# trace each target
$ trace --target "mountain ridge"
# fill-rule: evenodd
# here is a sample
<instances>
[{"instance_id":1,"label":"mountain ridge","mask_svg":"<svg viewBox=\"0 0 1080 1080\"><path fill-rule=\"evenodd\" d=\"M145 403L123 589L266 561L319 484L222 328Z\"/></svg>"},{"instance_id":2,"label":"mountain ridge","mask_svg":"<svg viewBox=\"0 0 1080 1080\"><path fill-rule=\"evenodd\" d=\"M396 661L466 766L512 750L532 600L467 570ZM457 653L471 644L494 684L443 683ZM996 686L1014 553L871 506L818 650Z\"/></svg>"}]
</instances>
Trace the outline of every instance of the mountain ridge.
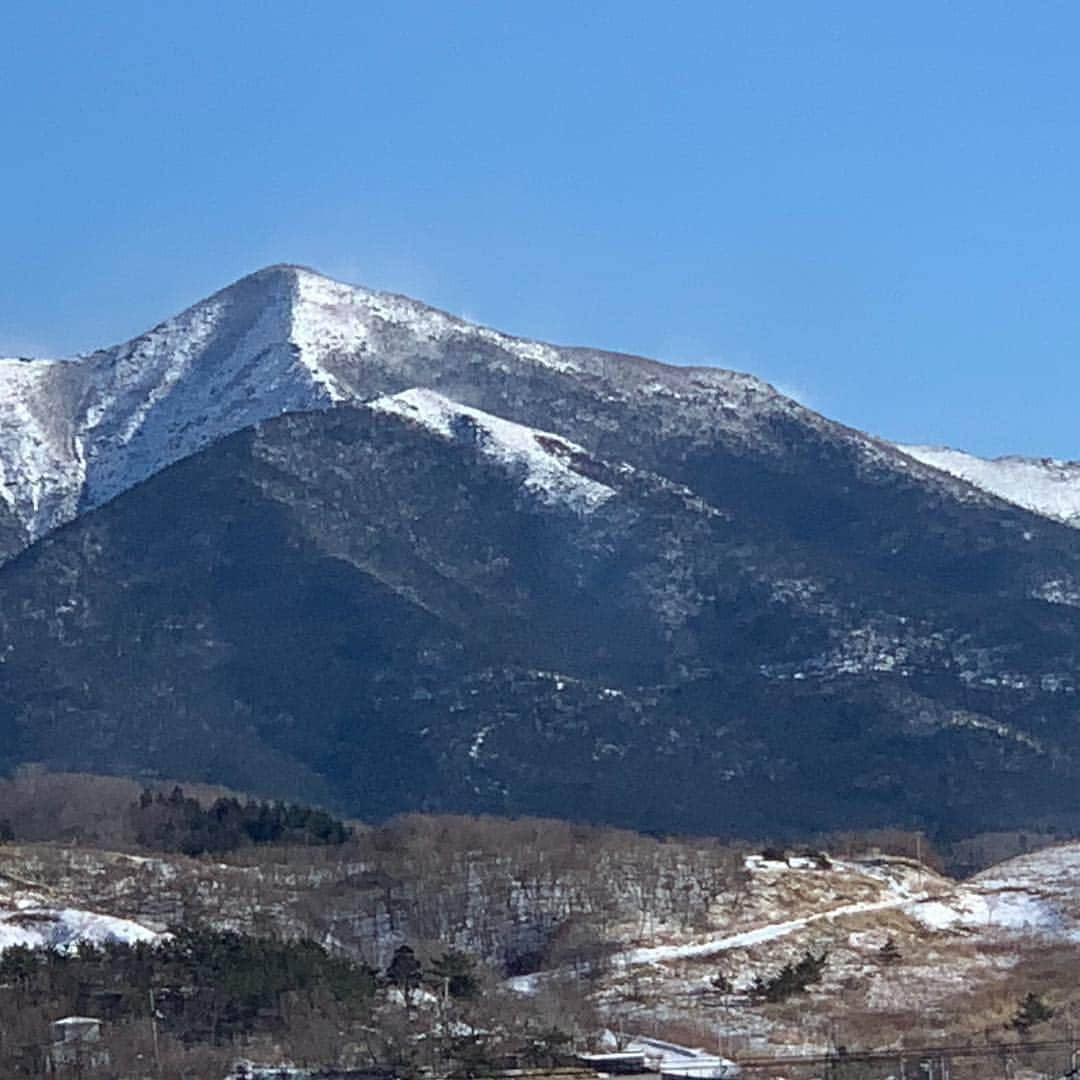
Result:
<instances>
[{"instance_id":1,"label":"mountain ridge","mask_svg":"<svg viewBox=\"0 0 1080 1080\"><path fill-rule=\"evenodd\" d=\"M476 386L476 380L562 376L591 384L600 399L625 396L677 405L682 397L694 399L706 425L729 427L735 439L760 439L770 414L794 414L832 425L754 376L712 368L682 367L580 347L557 347L478 326L406 297L339 283L306 268L281 263L250 274L126 343L97 351L76 360L0 361L0 495L30 541L85 510L93 508L167 465L245 426L280 414L358 402L424 385L460 402L526 425L559 430L559 416L538 424L523 413L534 406ZM844 428L870 448L888 445Z\"/></svg>"},{"instance_id":2,"label":"mountain ridge","mask_svg":"<svg viewBox=\"0 0 1080 1080\"><path fill-rule=\"evenodd\" d=\"M248 275L130 341L71 360L0 360L0 494L31 540L112 497L169 464L234 431L281 413L331 407L342 402L358 403L426 381L392 369L426 353L428 377L453 373L432 371L431 358L462 334L501 351L504 372L507 358L567 373L579 366L570 356L600 355L585 350L561 349L480 327L403 296L344 285L304 268L281 263ZM365 371L366 354L378 353L377 371Z\"/></svg>"},{"instance_id":3,"label":"mountain ridge","mask_svg":"<svg viewBox=\"0 0 1080 1080\"><path fill-rule=\"evenodd\" d=\"M902 451L922 462L957 477L990 494L1041 515L1074 527L1080 527L1080 462L1045 458L1033 458L1016 455L1003 455L990 459L945 447L899 445Z\"/></svg>"},{"instance_id":4,"label":"mountain ridge","mask_svg":"<svg viewBox=\"0 0 1080 1080\"><path fill-rule=\"evenodd\" d=\"M23 475L23 500L0 508L0 539L11 538L0 580L0 767L41 760L54 767L222 782L270 796L313 800L373 819L411 810L568 816L653 830L751 834L897 824L958 832L1031 824L1080 827L1069 791L1080 774L1080 741L1073 720L1080 652L1080 538L1077 533L791 401L755 377L514 339L390 294L376 294L285 267L251 275L141 337L83 361L41 367L48 393L11 400L0 453L7 490ZM15 469L52 449L82 463L82 471ZM18 427L22 408L43 427Z\"/></svg>"}]
</instances>

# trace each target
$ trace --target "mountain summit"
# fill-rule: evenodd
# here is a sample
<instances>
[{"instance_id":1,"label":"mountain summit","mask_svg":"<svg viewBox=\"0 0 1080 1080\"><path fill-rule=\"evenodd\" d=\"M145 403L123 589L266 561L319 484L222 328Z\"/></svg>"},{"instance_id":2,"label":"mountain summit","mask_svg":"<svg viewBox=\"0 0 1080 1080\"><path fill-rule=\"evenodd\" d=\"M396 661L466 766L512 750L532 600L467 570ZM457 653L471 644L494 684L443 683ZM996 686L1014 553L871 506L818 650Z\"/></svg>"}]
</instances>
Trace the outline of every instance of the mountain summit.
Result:
<instances>
[{"instance_id":1,"label":"mountain summit","mask_svg":"<svg viewBox=\"0 0 1080 1080\"><path fill-rule=\"evenodd\" d=\"M357 403L417 386L447 389L465 404L498 398L496 383L565 380L625 384L629 375L638 376L636 390L673 397L690 381L729 410L760 401L776 408L783 399L754 378L710 371L689 372L579 349L561 349L476 326L407 298L341 284L307 269L282 264L254 273L128 342L70 362L0 360L0 495L27 541L104 502L165 467L242 428L279 415Z\"/></svg>"}]
</instances>

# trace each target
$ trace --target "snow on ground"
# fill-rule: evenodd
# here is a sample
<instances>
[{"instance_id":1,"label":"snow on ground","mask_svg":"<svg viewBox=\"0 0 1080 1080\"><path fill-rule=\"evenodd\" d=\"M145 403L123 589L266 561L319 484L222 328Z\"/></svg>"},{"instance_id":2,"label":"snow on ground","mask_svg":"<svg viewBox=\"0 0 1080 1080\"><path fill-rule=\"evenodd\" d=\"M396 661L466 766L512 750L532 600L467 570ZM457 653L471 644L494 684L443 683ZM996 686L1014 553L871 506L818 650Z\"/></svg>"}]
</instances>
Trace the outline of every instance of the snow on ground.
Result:
<instances>
[{"instance_id":1,"label":"snow on ground","mask_svg":"<svg viewBox=\"0 0 1080 1080\"><path fill-rule=\"evenodd\" d=\"M966 996L1002 983L1029 949L1080 940L1080 844L1072 844L1012 860L964 882L951 881L908 859L877 857L823 860L793 857L783 861L751 856L745 860L749 879L737 891L718 897L712 915L713 933L689 933L663 929L628 940L600 977L593 1000L614 1021L649 1033L711 1031L730 1052L790 1051L801 1043L827 1045L832 1024L848 1015L869 1028L907 1023L935 1030ZM747 992L757 978L767 980L808 951L827 956L822 982L788 1004L764 1005ZM516 981L515 989L536 993L552 975L543 974ZM887 941L898 958L882 958Z\"/></svg>"},{"instance_id":2,"label":"snow on ground","mask_svg":"<svg viewBox=\"0 0 1080 1080\"><path fill-rule=\"evenodd\" d=\"M73 948L84 942L99 945L115 942L130 944L141 942L153 943L161 939L161 935L133 921L75 908L55 908L37 905L31 902L19 906L13 911L0 911L0 952L13 946L65 950Z\"/></svg>"},{"instance_id":3,"label":"snow on ground","mask_svg":"<svg viewBox=\"0 0 1080 1080\"><path fill-rule=\"evenodd\" d=\"M240 1059L234 1065L232 1070L224 1080L310 1080L317 1074L314 1070L286 1064L267 1064L257 1063L247 1059Z\"/></svg>"},{"instance_id":4,"label":"snow on ground","mask_svg":"<svg viewBox=\"0 0 1080 1080\"><path fill-rule=\"evenodd\" d=\"M1021 932L1060 936L1062 928L1060 917L1056 911L1037 897L1020 890L990 890L983 892L970 889L958 889L954 897L927 901L912 905L906 909L909 914L927 928L934 930L965 929L984 932L988 934Z\"/></svg>"},{"instance_id":5,"label":"snow on ground","mask_svg":"<svg viewBox=\"0 0 1080 1080\"><path fill-rule=\"evenodd\" d=\"M111 942L135 943L160 941L162 934L135 920L90 909L82 897L66 889L44 884L37 868L26 862L24 849L5 848L6 856L0 869L0 952L13 946L67 950L83 942L99 945ZM96 865L92 872L100 873L101 867Z\"/></svg>"},{"instance_id":6,"label":"snow on ground","mask_svg":"<svg viewBox=\"0 0 1080 1080\"><path fill-rule=\"evenodd\" d=\"M402 417L423 426L449 440L473 438L483 453L507 467L522 470L524 486L544 500L564 502L582 510L593 510L616 494L612 488L581 474L574 467L575 459L586 459L587 455L583 448L557 435L532 429L460 404L432 390L413 388L402 393L378 399L368 405L373 410Z\"/></svg>"},{"instance_id":7,"label":"snow on ground","mask_svg":"<svg viewBox=\"0 0 1080 1080\"><path fill-rule=\"evenodd\" d=\"M456 336L476 337L488 341L519 359L563 371L575 371L576 365L560 349L534 340L516 338L492 329L474 324L404 296L344 284L304 268L296 267L296 304L293 316L292 340L306 353L314 355L355 348L358 343L376 345L379 326L396 328L398 335L409 338L409 349L423 348L424 343L441 343ZM380 349L387 343L379 341Z\"/></svg>"},{"instance_id":8,"label":"snow on ground","mask_svg":"<svg viewBox=\"0 0 1080 1080\"><path fill-rule=\"evenodd\" d=\"M718 953L763 944L804 929L814 923L834 920L850 916L904 907L910 904L910 898L893 897L882 901L849 904L795 919L772 923L752 930L695 944L644 948L632 950L617 957L616 962L629 966L633 965L705 957Z\"/></svg>"},{"instance_id":9,"label":"snow on ground","mask_svg":"<svg viewBox=\"0 0 1080 1080\"><path fill-rule=\"evenodd\" d=\"M806 860L776 864L751 856L747 861L759 899L771 892L771 900L751 908L756 924L700 940L644 945L618 953L612 963L619 968L702 959L763 945L852 918L896 912L928 931L958 933L998 939L1031 934L1050 940L1080 940L1080 844L1053 848L1006 863L959 885L905 860L834 861L827 872ZM871 882L878 890L878 897L837 904L833 902L842 892ZM832 895L795 888L798 879L815 876L833 887ZM809 901L814 908L789 918L781 917L787 908ZM768 911L770 902L774 918L758 922Z\"/></svg>"},{"instance_id":10,"label":"snow on ground","mask_svg":"<svg viewBox=\"0 0 1080 1080\"><path fill-rule=\"evenodd\" d=\"M637 1036L626 1044L625 1050L630 1053L640 1053L653 1071L662 1073L666 1076L675 1076L705 1080L717 1080L738 1075L738 1069L734 1062L720 1056L712 1055L701 1049L685 1047L667 1041L641 1036Z\"/></svg>"},{"instance_id":11,"label":"snow on ground","mask_svg":"<svg viewBox=\"0 0 1080 1080\"><path fill-rule=\"evenodd\" d=\"M923 463L946 472L1000 498L1040 514L1080 528L1080 462L1067 462L1049 458L1038 459L1009 456L986 459L948 448L902 445L898 449Z\"/></svg>"},{"instance_id":12,"label":"snow on ground","mask_svg":"<svg viewBox=\"0 0 1080 1080\"><path fill-rule=\"evenodd\" d=\"M940 890L945 880L907 860L880 858L864 860L831 860L825 867L812 858L794 856L781 863L753 855L744 860L751 883L739 903L736 918L730 919L731 902L724 896L717 901L713 917L728 924L722 932L703 939L666 941L661 944L642 944L614 955L611 966L619 969L701 959L767 944L824 924L894 910L905 912L927 899L927 886ZM534 987L524 976L520 988L527 992Z\"/></svg>"}]
</instances>

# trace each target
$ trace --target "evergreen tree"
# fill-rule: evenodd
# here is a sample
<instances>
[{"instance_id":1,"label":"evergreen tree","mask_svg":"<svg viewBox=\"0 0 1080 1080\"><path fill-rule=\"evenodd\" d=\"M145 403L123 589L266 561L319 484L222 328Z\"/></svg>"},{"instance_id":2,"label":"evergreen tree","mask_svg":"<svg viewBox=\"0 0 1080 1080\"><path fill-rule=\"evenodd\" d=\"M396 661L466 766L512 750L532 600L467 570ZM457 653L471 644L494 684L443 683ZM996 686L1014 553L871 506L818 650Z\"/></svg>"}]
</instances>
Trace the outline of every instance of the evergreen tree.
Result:
<instances>
[{"instance_id":1,"label":"evergreen tree","mask_svg":"<svg viewBox=\"0 0 1080 1080\"><path fill-rule=\"evenodd\" d=\"M751 991L752 995L770 1002L778 1002L821 981L828 954L824 951L816 956L808 949L796 964L786 963L776 975L768 979L756 976Z\"/></svg>"},{"instance_id":2,"label":"evergreen tree","mask_svg":"<svg viewBox=\"0 0 1080 1080\"><path fill-rule=\"evenodd\" d=\"M444 989L454 999L469 999L477 996L479 989L475 961L465 953L454 949L446 951L443 955L432 962L430 972L433 981L440 992Z\"/></svg>"},{"instance_id":3,"label":"evergreen tree","mask_svg":"<svg viewBox=\"0 0 1080 1080\"><path fill-rule=\"evenodd\" d=\"M420 987L422 981L423 969L416 957L413 949L407 945L402 945L395 951L392 960L385 973L386 981L401 990L407 1005L411 1004L413 992Z\"/></svg>"},{"instance_id":4,"label":"evergreen tree","mask_svg":"<svg viewBox=\"0 0 1080 1080\"><path fill-rule=\"evenodd\" d=\"M1029 992L1018 1004L1018 1008L1009 1024L1022 1035L1026 1035L1032 1027L1050 1020L1054 1015L1054 1010L1047 1005L1041 996L1033 992Z\"/></svg>"},{"instance_id":5,"label":"evergreen tree","mask_svg":"<svg viewBox=\"0 0 1080 1080\"><path fill-rule=\"evenodd\" d=\"M218 798L209 809L204 809L197 799L188 797L178 785L167 797L159 792L156 797L147 789L130 808L134 820L137 841L143 846L156 850L177 851L193 856L209 852L227 851L251 844L290 843L319 845L345 843L351 836L353 831L324 811L293 804L249 800L244 804L234 797Z\"/></svg>"}]
</instances>

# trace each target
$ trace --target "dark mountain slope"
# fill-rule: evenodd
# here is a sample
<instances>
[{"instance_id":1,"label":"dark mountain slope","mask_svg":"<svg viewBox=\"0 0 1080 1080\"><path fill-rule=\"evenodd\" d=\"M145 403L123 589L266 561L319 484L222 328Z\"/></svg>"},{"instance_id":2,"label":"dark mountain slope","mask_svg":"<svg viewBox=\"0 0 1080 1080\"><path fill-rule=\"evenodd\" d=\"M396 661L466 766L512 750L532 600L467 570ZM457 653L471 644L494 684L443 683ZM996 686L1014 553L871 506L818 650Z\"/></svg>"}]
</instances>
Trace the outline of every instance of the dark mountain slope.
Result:
<instances>
[{"instance_id":1,"label":"dark mountain slope","mask_svg":"<svg viewBox=\"0 0 1080 1080\"><path fill-rule=\"evenodd\" d=\"M283 417L229 438L174 466L36 544L0 571L0 739L6 764L38 759L60 767L215 780L262 793L315 799L370 817L412 808L557 814L662 829L760 833L891 822L970 830L1021 823L1079 823L1071 791L1080 763L1073 678L1080 652L1080 610L1031 597L1037 583L1074 581L1079 557L1076 534L946 481L929 485L890 464L876 475L867 449L790 451L774 469L750 473L746 458L718 443L674 455L715 496L711 503L657 475L596 457L558 438L506 426L431 395L406 395L379 407ZM854 508L845 521L833 508L816 529L809 508L829 490ZM800 462L810 462L803 480L803 517L777 504L799 488ZM965 544L978 572L965 572Z\"/></svg>"}]
</instances>

